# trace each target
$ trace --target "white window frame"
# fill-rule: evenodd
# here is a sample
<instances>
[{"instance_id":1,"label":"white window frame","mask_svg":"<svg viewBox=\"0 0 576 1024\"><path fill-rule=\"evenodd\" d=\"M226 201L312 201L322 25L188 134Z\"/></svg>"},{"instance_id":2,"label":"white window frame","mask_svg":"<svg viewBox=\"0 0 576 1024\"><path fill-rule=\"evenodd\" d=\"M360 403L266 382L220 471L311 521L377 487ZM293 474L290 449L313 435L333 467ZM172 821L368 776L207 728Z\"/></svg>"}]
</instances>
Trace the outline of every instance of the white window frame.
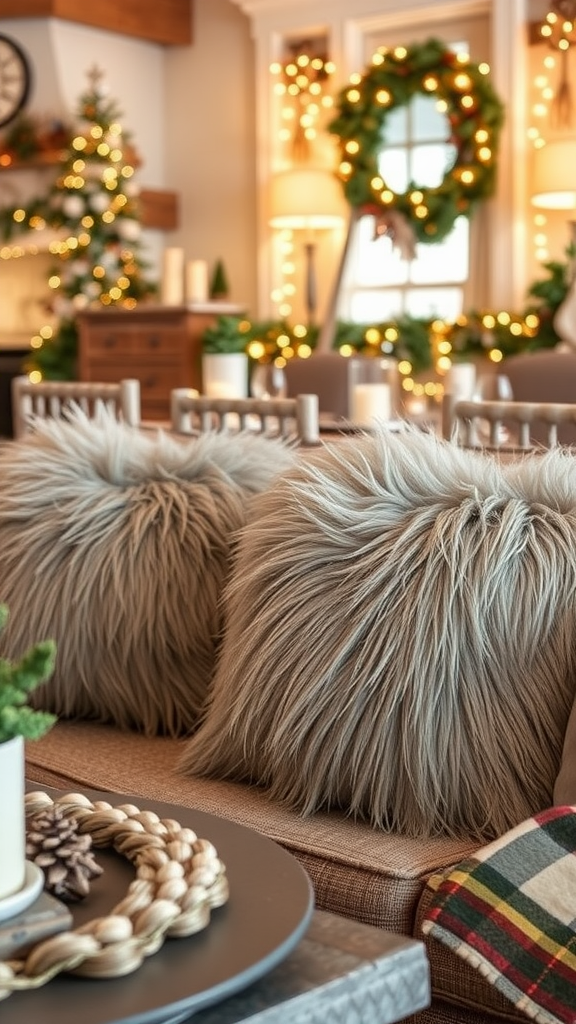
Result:
<instances>
[{"instance_id":1,"label":"white window frame","mask_svg":"<svg viewBox=\"0 0 576 1024\"><path fill-rule=\"evenodd\" d=\"M271 114L270 63L282 56L285 40L326 34L330 54L336 65L339 85L344 85L353 71L363 71L365 33L411 26L423 17L438 24L440 35L442 21L474 14L489 14L491 26L491 64L494 87L506 106L506 118L501 137L497 188L495 196L489 202L490 225L489 298L495 308L521 308L526 294L527 185L526 176L527 152L525 98L527 86L528 0L406 0L401 6L381 0L381 11L374 11L374 0L355 0L353 15L348 0L231 0L251 18L255 43L256 87L258 230L258 304L260 316L271 316L270 296L273 268L270 234L267 218L268 187L273 165L273 128ZM336 278L341 253L335 248L330 268L323 268L324 277Z\"/></svg>"}]
</instances>

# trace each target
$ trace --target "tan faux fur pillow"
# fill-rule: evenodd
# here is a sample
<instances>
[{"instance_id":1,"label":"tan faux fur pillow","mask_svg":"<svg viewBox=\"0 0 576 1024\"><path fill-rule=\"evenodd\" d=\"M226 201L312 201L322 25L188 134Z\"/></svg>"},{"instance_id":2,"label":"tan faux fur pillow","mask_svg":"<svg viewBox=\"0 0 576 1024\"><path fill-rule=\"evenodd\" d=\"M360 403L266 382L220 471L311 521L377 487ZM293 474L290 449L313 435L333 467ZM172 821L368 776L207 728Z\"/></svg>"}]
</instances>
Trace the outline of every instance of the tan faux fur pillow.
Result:
<instances>
[{"instance_id":1,"label":"tan faux fur pillow","mask_svg":"<svg viewBox=\"0 0 576 1024\"><path fill-rule=\"evenodd\" d=\"M267 487L276 473L292 464L295 452L284 444L248 434L229 437L209 433L183 442L159 431L147 433L120 423L104 412L95 423L78 410L69 419L40 421L34 433L0 447L0 600L9 605L10 621L1 638L0 655L14 657L40 638L57 639L56 671L49 683L35 691L33 702L63 716L96 718L151 733L179 734L194 726L212 674L221 625L218 601L228 571L231 537L245 522L251 496Z\"/></svg>"},{"instance_id":2,"label":"tan faux fur pillow","mask_svg":"<svg viewBox=\"0 0 576 1024\"><path fill-rule=\"evenodd\" d=\"M425 836L439 833L497 835L550 803L576 676L576 459L561 449L508 467L415 430L395 435L389 432L338 442L319 456L304 459L255 501L226 593L226 629L203 725L187 744L181 767L185 772L255 781L304 814L335 807L366 818L376 827Z\"/></svg>"}]
</instances>

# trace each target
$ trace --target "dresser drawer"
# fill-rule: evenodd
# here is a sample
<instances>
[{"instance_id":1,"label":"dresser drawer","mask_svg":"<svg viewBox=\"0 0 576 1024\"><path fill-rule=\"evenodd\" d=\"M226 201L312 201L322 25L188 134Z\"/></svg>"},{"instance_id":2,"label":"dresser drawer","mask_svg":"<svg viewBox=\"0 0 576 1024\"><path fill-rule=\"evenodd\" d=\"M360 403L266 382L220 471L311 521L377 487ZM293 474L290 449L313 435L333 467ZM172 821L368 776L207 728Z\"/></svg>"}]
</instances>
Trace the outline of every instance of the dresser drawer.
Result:
<instances>
[{"instance_id":1,"label":"dresser drawer","mask_svg":"<svg viewBox=\"0 0 576 1024\"><path fill-rule=\"evenodd\" d=\"M90 361L101 358L131 356L155 359L170 355L177 356L184 348L186 339L181 329L162 327L124 328L104 327L91 329L86 346L86 354Z\"/></svg>"},{"instance_id":2,"label":"dresser drawer","mask_svg":"<svg viewBox=\"0 0 576 1024\"><path fill-rule=\"evenodd\" d=\"M78 362L79 379L87 381L114 381L133 377L140 380L143 416L152 418L153 403L159 403L160 408L156 410L163 419L169 414L169 393L174 388L180 387L202 389L201 359L202 353L202 336L205 329L214 323L221 311L216 304L213 311L197 312L184 306L173 307L143 304L134 310L103 309L82 311L78 316L79 343Z\"/></svg>"}]
</instances>

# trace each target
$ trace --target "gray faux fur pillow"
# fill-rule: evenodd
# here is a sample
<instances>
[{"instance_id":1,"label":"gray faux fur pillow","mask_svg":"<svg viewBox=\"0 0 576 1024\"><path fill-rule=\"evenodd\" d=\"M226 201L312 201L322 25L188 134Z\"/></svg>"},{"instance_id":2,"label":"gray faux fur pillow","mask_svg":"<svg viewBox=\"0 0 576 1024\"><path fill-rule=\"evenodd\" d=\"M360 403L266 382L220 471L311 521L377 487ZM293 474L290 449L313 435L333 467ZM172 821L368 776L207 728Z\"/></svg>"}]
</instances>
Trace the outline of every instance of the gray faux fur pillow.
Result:
<instances>
[{"instance_id":1,"label":"gray faux fur pillow","mask_svg":"<svg viewBox=\"0 0 576 1024\"><path fill-rule=\"evenodd\" d=\"M231 537L244 524L251 496L269 486L274 475L294 462L294 451L282 443L247 434L230 437L208 434L184 441L159 431L146 433L120 423L103 411L95 422L76 409L67 420L46 420L21 441L7 442L0 449L0 600L9 606L10 620L0 639L0 655L15 656L40 639L53 637L58 645L56 669L51 681L34 693L34 703L64 716L89 717L152 733L180 734L193 726L212 674L221 625L218 600L228 570Z\"/></svg>"},{"instance_id":2,"label":"gray faux fur pillow","mask_svg":"<svg viewBox=\"0 0 576 1024\"><path fill-rule=\"evenodd\" d=\"M304 459L255 502L226 592L226 628L204 721L186 747L181 769L192 773L252 780L304 814L333 807L366 818L376 827L422 837L440 833L494 836L550 804L576 678L576 459L563 449L502 468L492 459L413 430L395 435L389 432L341 441L317 456Z\"/></svg>"}]
</instances>

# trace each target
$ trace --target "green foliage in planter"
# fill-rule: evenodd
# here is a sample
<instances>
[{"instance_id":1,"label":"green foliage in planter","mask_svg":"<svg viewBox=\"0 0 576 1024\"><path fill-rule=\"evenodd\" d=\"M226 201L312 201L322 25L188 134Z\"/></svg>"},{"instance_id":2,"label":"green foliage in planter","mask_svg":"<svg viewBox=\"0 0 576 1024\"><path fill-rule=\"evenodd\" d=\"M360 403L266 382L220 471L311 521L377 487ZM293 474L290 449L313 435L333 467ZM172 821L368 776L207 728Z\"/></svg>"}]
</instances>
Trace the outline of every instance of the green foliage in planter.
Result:
<instances>
[{"instance_id":1,"label":"green foliage in planter","mask_svg":"<svg viewBox=\"0 0 576 1024\"><path fill-rule=\"evenodd\" d=\"M220 315L212 326L207 328L202 334L202 352L208 354L225 354L245 352L252 337L252 326L245 318L238 316Z\"/></svg>"},{"instance_id":2,"label":"green foliage in planter","mask_svg":"<svg viewBox=\"0 0 576 1024\"><path fill-rule=\"evenodd\" d=\"M54 641L49 640L36 644L25 653L19 661L15 662L0 658L0 744L19 736L28 739L37 739L46 733L56 721L56 716L49 713L35 710L27 705L28 695L39 685L50 677L54 667L56 648ZM7 605L0 605L0 631L5 627L8 617Z\"/></svg>"},{"instance_id":3,"label":"green foliage in planter","mask_svg":"<svg viewBox=\"0 0 576 1024\"><path fill-rule=\"evenodd\" d=\"M554 261L547 262L543 266L548 276L533 283L528 290L528 296L538 301L529 305L529 311L534 311L540 317L540 324L538 332L538 348L547 348L554 347L560 339L554 328L554 318L558 309L565 299L570 288L572 276L576 247L571 244L566 249L566 262Z\"/></svg>"}]
</instances>

